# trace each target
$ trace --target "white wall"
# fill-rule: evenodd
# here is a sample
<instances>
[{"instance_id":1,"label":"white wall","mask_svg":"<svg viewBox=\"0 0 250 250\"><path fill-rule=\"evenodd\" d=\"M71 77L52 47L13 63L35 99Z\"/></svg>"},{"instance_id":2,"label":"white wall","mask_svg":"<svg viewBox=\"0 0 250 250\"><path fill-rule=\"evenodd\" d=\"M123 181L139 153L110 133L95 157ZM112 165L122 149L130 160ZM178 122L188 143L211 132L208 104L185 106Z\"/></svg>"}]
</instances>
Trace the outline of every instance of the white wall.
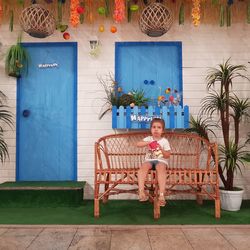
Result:
<instances>
[{"instance_id":1,"label":"white wall","mask_svg":"<svg viewBox=\"0 0 250 250\"><path fill-rule=\"evenodd\" d=\"M111 115L106 115L100 122L98 119L98 114L102 105L103 90L97 79L97 75L105 75L109 72L114 72L114 45L115 41L181 41L183 46L183 87L184 103L190 106L191 113L194 115L199 111L200 105L200 101L206 94L205 78L208 67L213 67L232 56L232 63L237 64L245 64L248 68L248 77L250 69L250 25L244 24L234 24L229 28L225 27L221 28L215 25L202 25L196 28L189 24L183 26L173 25L169 32L160 38L150 38L140 32L137 23L130 24L118 25L118 33L112 34L109 30L110 24L108 21L105 25L106 29L104 33L98 33L98 25L83 25L76 29L69 29L68 31L71 35L71 41L78 41L78 180L83 180L87 181L86 194L86 198L92 197L93 193L94 171L94 143L100 136L116 132L111 129ZM0 182L9 181L15 181L15 131L8 131L5 136L9 146L10 158L4 165L0 167ZM15 115L16 95L16 80L6 76L4 72L4 61L0 60L0 88L9 98L8 103ZM8 25L3 25L0 27L1 33L0 42L6 47L16 42L18 27L15 27L13 34L8 31ZM45 39L35 39L23 33L23 42L65 42L61 33L56 31L53 35ZM98 36L102 44L100 56L96 59L91 57L89 54L90 49L89 42L94 36ZM235 83L234 88L242 97L250 97L250 84L242 80ZM250 198L250 169L245 169L243 178L239 177L238 182L249 191L244 197ZM241 136L245 137L247 131L247 124L244 124Z\"/></svg>"}]
</instances>

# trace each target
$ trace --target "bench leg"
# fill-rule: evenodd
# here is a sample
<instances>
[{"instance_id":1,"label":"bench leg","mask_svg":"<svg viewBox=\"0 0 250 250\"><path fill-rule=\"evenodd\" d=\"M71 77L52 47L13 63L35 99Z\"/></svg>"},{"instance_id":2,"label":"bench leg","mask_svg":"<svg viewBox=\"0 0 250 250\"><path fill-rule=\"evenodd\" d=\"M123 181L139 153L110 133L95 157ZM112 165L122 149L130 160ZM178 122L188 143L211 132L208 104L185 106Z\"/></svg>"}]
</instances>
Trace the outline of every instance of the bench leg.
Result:
<instances>
[{"instance_id":1,"label":"bench leg","mask_svg":"<svg viewBox=\"0 0 250 250\"><path fill-rule=\"evenodd\" d=\"M197 194L196 196L196 200L197 204L202 205L203 203L203 199L202 195Z\"/></svg>"},{"instance_id":2,"label":"bench leg","mask_svg":"<svg viewBox=\"0 0 250 250\"><path fill-rule=\"evenodd\" d=\"M215 202L215 218L219 219L221 216L220 200L221 199L216 199Z\"/></svg>"},{"instance_id":3,"label":"bench leg","mask_svg":"<svg viewBox=\"0 0 250 250\"><path fill-rule=\"evenodd\" d=\"M99 200L100 199L96 198L94 200L94 216L95 218L99 218L100 212L99 204Z\"/></svg>"},{"instance_id":4,"label":"bench leg","mask_svg":"<svg viewBox=\"0 0 250 250\"><path fill-rule=\"evenodd\" d=\"M158 199L157 197L154 197L154 219L159 219L160 217L160 208L159 204Z\"/></svg>"}]
</instances>

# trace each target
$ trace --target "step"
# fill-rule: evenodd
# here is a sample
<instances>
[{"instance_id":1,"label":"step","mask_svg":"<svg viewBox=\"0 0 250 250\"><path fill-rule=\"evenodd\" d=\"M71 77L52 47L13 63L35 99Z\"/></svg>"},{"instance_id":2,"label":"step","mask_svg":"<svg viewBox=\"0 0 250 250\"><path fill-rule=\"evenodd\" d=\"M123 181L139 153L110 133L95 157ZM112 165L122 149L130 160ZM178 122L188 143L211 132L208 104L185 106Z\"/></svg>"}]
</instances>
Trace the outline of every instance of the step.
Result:
<instances>
[{"instance_id":1,"label":"step","mask_svg":"<svg viewBox=\"0 0 250 250\"><path fill-rule=\"evenodd\" d=\"M0 184L0 207L49 207L72 206L78 206L82 204L83 199L85 182L83 181L79 182L73 181L21 181L19 182L7 182Z\"/></svg>"}]
</instances>

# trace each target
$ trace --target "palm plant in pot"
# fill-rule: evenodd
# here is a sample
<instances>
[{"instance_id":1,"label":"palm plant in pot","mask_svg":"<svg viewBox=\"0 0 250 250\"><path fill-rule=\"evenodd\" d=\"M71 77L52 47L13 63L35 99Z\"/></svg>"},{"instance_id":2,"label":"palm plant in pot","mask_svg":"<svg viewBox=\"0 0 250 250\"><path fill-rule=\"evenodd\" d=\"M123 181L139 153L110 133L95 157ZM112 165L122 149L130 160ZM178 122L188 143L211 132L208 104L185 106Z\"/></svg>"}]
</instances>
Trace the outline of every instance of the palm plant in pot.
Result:
<instances>
[{"instance_id":1,"label":"palm plant in pot","mask_svg":"<svg viewBox=\"0 0 250 250\"><path fill-rule=\"evenodd\" d=\"M14 77L20 77L22 73L27 73L28 63L28 54L25 48L22 46L21 41L21 36L19 36L16 44L11 46L8 51L5 60L5 70L7 75Z\"/></svg>"},{"instance_id":2,"label":"palm plant in pot","mask_svg":"<svg viewBox=\"0 0 250 250\"><path fill-rule=\"evenodd\" d=\"M243 189L234 186L234 178L237 171L241 172L241 169L244 165L244 158L247 152L245 149L245 143L240 143L239 139L240 125L243 116L249 114L250 103L249 98L241 99L232 91L233 85L233 80L237 78L245 78L249 80L246 76L246 67L243 65L234 65L230 64L230 58L225 63L219 64L218 68L211 68L208 73L206 80L208 92L208 95L202 100L200 114L201 116L205 115L209 117L209 120L199 118L191 120L191 130L198 130L200 134L203 133L209 140L209 128L211 132L211 121L217 120L217 124L221 130L223 137L222 143L219 147L219 175L224 187L220 187L221 201L221 208L227 210L232 211L236 211L240 209L242 199ZM217 111L218 116L214 116ZM234 202L234 198L236 198L236 202Z\"/></svg>"},{"instance_id":3,"label":"palm plant in pot","mask_svg":"<svg viewBox=\"0 0 250 250\"><path fill-rule=\"evenodd\" d=\"M8 152L8 147L6 142L4 138L4 128L7 126L12 127L13 123L12 113L8 110L9 108L6 104L5 106L6 98L6 97L2 91L0 91L0 161L3 163L9 155Z\"/></svg>"}]
</instances>

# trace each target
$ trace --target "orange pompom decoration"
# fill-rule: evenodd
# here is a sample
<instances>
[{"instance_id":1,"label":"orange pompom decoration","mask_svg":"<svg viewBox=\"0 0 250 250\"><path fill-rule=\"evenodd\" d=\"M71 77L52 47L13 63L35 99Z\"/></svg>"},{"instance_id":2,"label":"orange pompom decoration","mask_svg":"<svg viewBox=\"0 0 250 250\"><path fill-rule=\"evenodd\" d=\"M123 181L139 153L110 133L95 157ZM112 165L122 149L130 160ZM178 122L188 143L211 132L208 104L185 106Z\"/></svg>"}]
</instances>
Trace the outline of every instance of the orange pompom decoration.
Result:
<instances>
[{"instance_id":1,"label":"orange pompom decoration","mask_svg":"<svg viewBox=\"0 0 250 250\"><path fill-rule=\"evenodd\" d=\"M71 0L70 5L70 22L73 27L77 27L80 22L79 14L77 10L79 6L80 2L79 0Z\"/></svg>"},{"instance_id":2,"label":"orange pompom decoration","mask_svg":"<svg viewBox=\"0 0 250 250\"><path fill-rule=\"evenodd\" d=\"M117 30L116 26L111 26L110 30L112 33L116 33L117 31Z\"/></svg>"},{"instance_id":3,"label":"orange pompom decoration","mask_svg":"<svg viewBox=\"0 0 250 250\"><path fill-rule=\"evenodd\" d=\"M63 33L63 37L65 40L69 40L70 38L70 34L68 32L64 32L66 33Z\"/></svg>"}]
</instances>

